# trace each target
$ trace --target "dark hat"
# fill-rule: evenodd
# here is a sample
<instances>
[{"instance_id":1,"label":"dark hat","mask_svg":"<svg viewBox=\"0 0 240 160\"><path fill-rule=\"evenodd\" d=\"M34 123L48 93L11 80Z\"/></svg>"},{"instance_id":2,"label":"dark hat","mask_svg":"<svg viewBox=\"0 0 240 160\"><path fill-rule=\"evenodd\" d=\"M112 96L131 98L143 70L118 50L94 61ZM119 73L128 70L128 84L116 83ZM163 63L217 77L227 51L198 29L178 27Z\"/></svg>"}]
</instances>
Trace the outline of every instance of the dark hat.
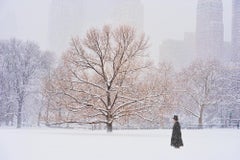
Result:
<instances>
[{"instance_id":1,"label":"dark hat","mask_svg":"<svg viewBox=\"0 0 240 160\"><path fill-rule=\"evenodd\" d=\"M174 115L173 119L177 121L178 121L178 116L176 115Z\"/></svg>"}]
</instances>

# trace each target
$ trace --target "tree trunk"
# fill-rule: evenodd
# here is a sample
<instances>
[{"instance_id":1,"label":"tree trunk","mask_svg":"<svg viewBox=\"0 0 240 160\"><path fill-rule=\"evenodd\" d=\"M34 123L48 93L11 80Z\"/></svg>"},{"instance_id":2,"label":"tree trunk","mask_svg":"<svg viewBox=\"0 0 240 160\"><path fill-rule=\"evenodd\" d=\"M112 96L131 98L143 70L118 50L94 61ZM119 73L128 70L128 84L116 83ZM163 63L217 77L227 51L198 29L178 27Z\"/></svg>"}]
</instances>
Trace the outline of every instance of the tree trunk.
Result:
<instances>
[{"instance_id":1,"label":"tree trunk","mask_svg":"<svg viewBox=\"0 0 240 160\"><path fill-rule=\"evenodd\" d=\"M38 114L38 118L37 125L39 127L40 126L41 116L41 108Z\"/></svg>"},{"instance_id":2,"label":"tree trunk","mask_svg":"<svg viewBox=\"0 0 240 160\"><path fill-rule=\"evenodd\" d=\"M112 132L113 129L112 124L113 123L112 120L112 115L109 113L107 116L107 132Z\"/></svg>"},{"instance_id":3,"label":"tree trunk","mask_svg":"<svg viewBox=\"0 0 240 160\"><path fill-rule=\"evenodd\" d=\"M17 128L21 128L22 124L22 107L23 103L22 99L20 99L18 105L17 119Z\"/></svg>"},{"instance_id":4,"label":"tree trunk","mask_svg":"<svg viewBox=\"0 0 240 160\"><path fill-rule=\"evenodd\" d=\"M198 128L201 129L203 128L203 110L204 106L200 106L200 115L198 121Z\"/></svg>"},{"instance_id":5,"label":"tree trunk","mask_svg":"<svg viewBox=\"0 0 240 160\"><path fill-rule=\"evenodd\" d=\"M107 132L112 132L113 126L112 128L112 123L107 123Z\"/></svg>"},{"instance_id":6,"label":"tree trunk","mask_svg":"<svg viewBox=\"0 0 240 160\"><path fill-rule=\"evenodd\" d=\"M113 129L112 124L112 118L113 118L111 114L111 106L110 108L111 104L111 96L110 91L110 87L108 84L107 89L107 105L108 109L107 107L108 113L108 114L106 118L107 118L107 132L112 132Z\"/></svg>"},{"instance_id":7,"label":"tree trunk","mask_svg":"<svg viewBox=\"0 0 240 160\"><path fill-rule=\"evenodd\" d=\"M198 128L201 129L203 128L202 123L202 117L199 117L198 122Z\"/></svg>"},{"instance_id":8,"label":"tree trunk","mask_svg":"<svg viewBox=\"0 0 240 160\"><path fill-rule=\"evenodd\" d=\"M49 113L50 103L50 99L48 97L48 101L46 111L46 117L45 118L46 126L49 126Z\"/></svg>"},{"instance_id":9,"label":"tree trunk","mask_svg":"<svg viewBox=\"0 0 240 160\"><path fill-rule=\"evenodd\" d=\"M9 126L10 120L12 123L13 119L12 121L13 115L12 117L13 114L11 112L11 106L9 105L6 112L5 121L6 126Z\"/></svg>"}]
</instances>

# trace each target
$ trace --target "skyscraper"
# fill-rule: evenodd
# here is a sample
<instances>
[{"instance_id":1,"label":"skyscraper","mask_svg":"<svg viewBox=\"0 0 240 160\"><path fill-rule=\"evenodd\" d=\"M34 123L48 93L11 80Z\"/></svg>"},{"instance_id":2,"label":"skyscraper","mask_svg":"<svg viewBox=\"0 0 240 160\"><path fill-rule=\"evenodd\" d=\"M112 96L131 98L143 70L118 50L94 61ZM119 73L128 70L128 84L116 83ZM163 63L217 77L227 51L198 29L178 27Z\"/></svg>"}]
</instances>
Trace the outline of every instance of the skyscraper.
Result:
<instances>
[{"instance_id":1,"label":"skyscraper","mask_svg":"<svg viewBox=\"0 0 240 160\"><path fill-rule=\"evenodd\" d=\"M55 52L57 52L58 56L62 52L68 47L68 43L70 42L71 38L76 36L80 33L82 21L82 14L81 14L83 6L82 5L82 0L52 0L51 7L50 5L49 22L49 48Z\"/></svg>"},{"instance_id":2,"label":"skyscraper","mask_svg":"<svg viewBox=\"0 0 240 160\"><path fill-rule=\"evenodd\" d=\"M163 41L159 48L160 54L160 62L168 62L172 64L177 70L187 66L193 61L194 57L193 53L195 53L195 33L191 33L189 32L184 34L184 40L175 40L171 39Z\"/></svg>"},{"instance_id":3,"label":"skyscraper","mask_svg":"<svg viewBox=\"0 0 240 160\"><path fill-rule=\"evenodd\" d=\"M197 15L196 36L196 47L197 57L204 58L219 58L221 55L222 57L224 36L223 17L223 7L222 0L198 0L197 11Z\"/></svg>"},{"instance_id":4,"label":"skyscraper","mask_svg":"<svg viewBox=\"0 0 240 160\"><path fill-rule=\"evenodd\" d=\"M144 8L142 2L141 4L141 0L120 0L114 10L113 17L113 22L117 25L129 25L136 28L139 31L143 31L144 21Z\"/></svg>"},{"instance_id":5,"label":"skyscraper","mask_svg":"<svg viewBox=\"0 0 240 160\"><path fill-rule=\"evenodd\" d=\"M1 30L0 35L0 39L3 39L9 37L14 37L18 34L18 30L17 15L14 6L13 6L11 1L5 0L0 0L0 26Z\"/></svg>"},{"instance_id":6,"label":"skyscraper","mask_svg":"<svg viewBox=\"0 0 240 160\"><path fill-rule=\"evenodd\" d=\"M110 0L103 0L99 1L93 0L52 0L49 16L49 49L55 52L59 55L66 50L72 37L83 36L86 32L88 30L93 27L100 28L104 25L113 25L114 27L120 25L130 25L134 27L138 30L143 31L143 6L140 0L118 0L114 1Z\"/></svg>"},{"instance_id":7,"label":"skyscraper","mask_svg":"<svg viewBox=\"0 0 240 160\"><path fill-rule=\"evenodd\" d=\"M232 42L233 58L235 60L240 60L240 0L233 0L232 3Z\"/></svg>"}]
</instances>

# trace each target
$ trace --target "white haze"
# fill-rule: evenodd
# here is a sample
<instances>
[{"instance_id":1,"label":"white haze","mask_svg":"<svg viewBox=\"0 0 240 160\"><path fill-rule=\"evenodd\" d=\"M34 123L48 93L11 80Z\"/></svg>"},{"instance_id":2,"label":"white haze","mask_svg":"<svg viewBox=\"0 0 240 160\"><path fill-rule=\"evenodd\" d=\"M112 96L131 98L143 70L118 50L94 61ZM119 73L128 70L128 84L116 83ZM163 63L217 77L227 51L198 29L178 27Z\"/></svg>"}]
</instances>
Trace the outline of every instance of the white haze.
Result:
<instances>
[{"instance_id":1,"label":"white haze","mask_svg":"<svg viewBox=\"0 0 240 160\"><path fill-rule=\"evenodd\" d=\"M159 46L163 40L170 39L175 39L179 40L183 39L184 32L195 32L196 14L196 10L197 0L142 0L144 7L144 32L148 35L150 39L151 47L149 51L152 58L158 61L159 59ZM37 42L40 46L44 50L48 49L48 33L49 11L51 0L0 0L0 39L6 39L15 37L20 39L27 40L31 40ZM224 10L224 16L225 40L230 42L231 36L231 0L223 0ZM89 9L95 12L99 6L93 3Z\"/></svg>"}]
</instances>

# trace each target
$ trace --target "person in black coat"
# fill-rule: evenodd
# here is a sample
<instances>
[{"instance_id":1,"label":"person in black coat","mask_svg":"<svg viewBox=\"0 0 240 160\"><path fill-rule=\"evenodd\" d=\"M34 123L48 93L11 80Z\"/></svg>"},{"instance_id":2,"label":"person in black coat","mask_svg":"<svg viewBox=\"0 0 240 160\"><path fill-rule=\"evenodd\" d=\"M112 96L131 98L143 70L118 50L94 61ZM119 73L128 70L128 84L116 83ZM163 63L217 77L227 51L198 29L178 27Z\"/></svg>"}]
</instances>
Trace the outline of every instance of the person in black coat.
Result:
<instances>
[{"instance_id":1,"label":"person in black coat","mask_svg":"<svg viewBox=\"0 0 240 160\"><path fill-rule=\"evenodd\" d=\"M172 133L171 142L171 146L176 147L174 148L178 148L182 146L183 146L183 144L181 132L181 127L179 122L178 121L178 116L176 115L174 115L173 120L174 120L174 124Z\"/></svg>"}]
</instances>

